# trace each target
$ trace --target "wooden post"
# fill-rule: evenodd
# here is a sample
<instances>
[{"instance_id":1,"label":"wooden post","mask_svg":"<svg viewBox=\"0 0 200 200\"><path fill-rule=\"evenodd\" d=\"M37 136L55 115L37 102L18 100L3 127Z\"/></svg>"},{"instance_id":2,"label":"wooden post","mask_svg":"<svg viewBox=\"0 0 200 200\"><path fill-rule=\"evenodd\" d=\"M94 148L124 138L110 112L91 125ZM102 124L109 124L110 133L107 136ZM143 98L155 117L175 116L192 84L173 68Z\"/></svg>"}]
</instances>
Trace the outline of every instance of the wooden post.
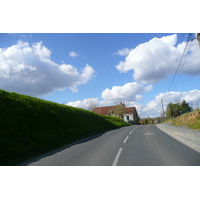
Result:
<instances>
[{"instance_id":1,"label":"wooden post","mask_svg":"<svg viewBox=\"0 0 200 200\"><path fill-rule=\"evenodd\" d=\"M164 117L164 109L163 104L163 100L161 98L162 109L163 115L163 119Z\"/></svg>"}]
</instances>

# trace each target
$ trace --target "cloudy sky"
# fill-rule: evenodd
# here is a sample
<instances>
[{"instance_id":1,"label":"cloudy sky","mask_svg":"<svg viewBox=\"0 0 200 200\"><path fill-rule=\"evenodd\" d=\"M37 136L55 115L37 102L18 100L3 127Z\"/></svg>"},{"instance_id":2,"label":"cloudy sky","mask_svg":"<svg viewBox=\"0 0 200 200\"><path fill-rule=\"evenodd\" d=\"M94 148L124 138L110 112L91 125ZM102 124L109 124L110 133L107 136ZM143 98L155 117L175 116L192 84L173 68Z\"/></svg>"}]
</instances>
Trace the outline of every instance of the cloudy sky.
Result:
<instances>
[{"instance_id":1,"label":"cloudy sky","mask_svg":"<svg viewBox=\"0 0 200 200\"><path fill-rule=\"evenodd\" d=\"M4 33L0 33L0 88L5 90L36 97L55 102L68 105L87 109L91 101L97 106L103 106L112 105L116 102L125 102L127 106L135 106L138 112L141 117L156 117L161 115L161 100L162 98L165 106L170 102L179 102L184 98L191 106L195 106L195 101L200 101L200 48L198 42L195 38L197 34L192 34L188 43L185 54L180 65L179 64L190 33L100 33L25 33L27 34L15 33L10 34ZM178 67L179 66L178 73L173 79Z\"/></svg>"}]
</instances>

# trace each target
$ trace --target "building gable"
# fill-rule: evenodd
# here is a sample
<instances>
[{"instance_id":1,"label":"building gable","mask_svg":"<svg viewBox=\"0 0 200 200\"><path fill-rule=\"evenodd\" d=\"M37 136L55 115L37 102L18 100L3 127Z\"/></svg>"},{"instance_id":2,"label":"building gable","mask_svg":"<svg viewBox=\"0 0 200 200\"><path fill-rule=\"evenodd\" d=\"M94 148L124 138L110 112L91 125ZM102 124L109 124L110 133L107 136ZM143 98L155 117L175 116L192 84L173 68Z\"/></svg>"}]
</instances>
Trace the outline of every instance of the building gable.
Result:
<instances>
[{"instance_id":1,"label":"building gable","mask_svg":"<svg viewBox=\"0 0 200 200\"><path fill-rule=\"evenodd\" d=\"M105 115L109 115L110 111L114 111L113 110L115 106L107 106L103 107L96 107L93 109L93 113L94 112L98 114Z\"/></svg>"}]
</instances>

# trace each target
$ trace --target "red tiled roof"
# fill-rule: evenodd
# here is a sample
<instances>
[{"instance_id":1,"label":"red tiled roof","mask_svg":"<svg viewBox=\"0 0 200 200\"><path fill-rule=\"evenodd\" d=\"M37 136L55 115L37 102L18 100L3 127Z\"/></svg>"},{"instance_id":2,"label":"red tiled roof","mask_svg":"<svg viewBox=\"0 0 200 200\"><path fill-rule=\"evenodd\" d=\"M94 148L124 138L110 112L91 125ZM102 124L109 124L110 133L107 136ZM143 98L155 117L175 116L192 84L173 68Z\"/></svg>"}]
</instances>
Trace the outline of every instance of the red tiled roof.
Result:
<instances>
[{"instance_id":1,"label":"red tiled roof","mask_svg":"<svg viewBox=\"0 0 200 200\"><path fill-rule=\"evenodd\" d=\"M95 107L93 110L95 113L103 115L108 115L109 114L109 110L114 110L112 109L116 106L107 106L105 107Z\"/></svg>"},{"instance_id":2,"label":"red tiled roof","mask_svg":"<svg viewBox=\"0 0 200 200\"><path fill-rule=\"evenodd\" d=\"M126 107L126 111L125 111L127 114L132 113L135 111L135 107Z\"/></svg>"},{"instance_id":3,"label":"red tiled roof","mask_svg":"<svg viewBox=\"0 0 200 200\"><path fill-rule=\"evenodd\" d=\"M107 106L105 107L95 107L93 110L95 113L103 115L108 115L109 114L109 110L112 110L116 107L114 106ZM129 114L134 112L135 111L135 107L126 107L125 113Z\"/></svg>"}]
</instances>

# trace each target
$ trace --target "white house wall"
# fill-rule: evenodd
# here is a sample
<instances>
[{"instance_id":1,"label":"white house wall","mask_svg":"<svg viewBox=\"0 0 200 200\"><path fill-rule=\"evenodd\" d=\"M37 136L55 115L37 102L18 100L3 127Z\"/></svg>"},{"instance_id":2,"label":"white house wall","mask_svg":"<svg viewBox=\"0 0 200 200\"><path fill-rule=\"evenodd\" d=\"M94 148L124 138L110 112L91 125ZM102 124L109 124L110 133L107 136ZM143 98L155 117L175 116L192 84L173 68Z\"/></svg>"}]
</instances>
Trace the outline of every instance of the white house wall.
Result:
<instances>
[{"instance_id":1,"label":"white house wall","mask_svg":"<svg viewBox=\"0 0 200 200\"><path fill-rule=\"evenodd\" d=\"M125 116L129 116L129 121L133 121L134 120L133 115L134 114L124 114L123 118L125 122L126 121L127 123L127 117Z\"/></svg>"}]
</instances>

